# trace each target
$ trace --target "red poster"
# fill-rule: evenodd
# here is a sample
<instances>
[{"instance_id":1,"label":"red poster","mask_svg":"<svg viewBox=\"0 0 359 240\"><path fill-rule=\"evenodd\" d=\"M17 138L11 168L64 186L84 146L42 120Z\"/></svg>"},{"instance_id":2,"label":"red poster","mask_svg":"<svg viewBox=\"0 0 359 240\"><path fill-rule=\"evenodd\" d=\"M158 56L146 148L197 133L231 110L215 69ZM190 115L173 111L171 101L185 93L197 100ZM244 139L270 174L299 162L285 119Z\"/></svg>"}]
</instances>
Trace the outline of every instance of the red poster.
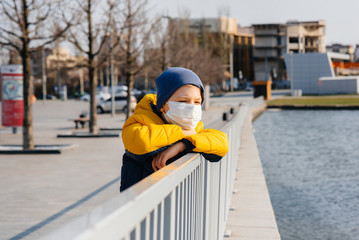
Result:
<instances>
[{"instance_id":1,"label":"red poster","mask_svg":"<svg viewBox=\"0 0 359 240\"><path fill-rule=\"evenodd\" d=\"M23 100L23 78L22 65L3 65L1 68L2 91L3 89L2 97L2 126L22 126L23 124L24 105Z\"/></svg>"}]
</instances>

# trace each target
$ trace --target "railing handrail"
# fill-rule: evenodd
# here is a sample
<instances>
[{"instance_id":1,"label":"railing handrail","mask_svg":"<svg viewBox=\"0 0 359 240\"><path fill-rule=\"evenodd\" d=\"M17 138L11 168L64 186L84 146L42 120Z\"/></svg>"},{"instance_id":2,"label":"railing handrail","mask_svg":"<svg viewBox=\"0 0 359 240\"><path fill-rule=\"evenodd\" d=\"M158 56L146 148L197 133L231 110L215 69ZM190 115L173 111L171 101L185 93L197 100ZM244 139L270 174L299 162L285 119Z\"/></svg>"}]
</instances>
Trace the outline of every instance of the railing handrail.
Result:
<instances>
[{"instance_id":1,"label":"railing handrail","mask_svg":"<svg viewBox=\"0 0 359 240\"><path fill-rule=\"evenodd\" d=\"M235 165L237 161L240 134L240 130L247 112L248 104L242 104L231 120L219 129L228 134L230 144L229 153L218 163L209 163L199 154L188 154L167 166L154 173L112 199L89 212L75 219L57 230L41 238L42 240L79 239L83 240L98 239L207 239L222 239L231 197L234 177ZM218 179L218 189L212 189L213 184L217 184ZM157 218L159 222L151 221ZM148 237L151 233L152 238Z\"/></svg>"}]
</instances>

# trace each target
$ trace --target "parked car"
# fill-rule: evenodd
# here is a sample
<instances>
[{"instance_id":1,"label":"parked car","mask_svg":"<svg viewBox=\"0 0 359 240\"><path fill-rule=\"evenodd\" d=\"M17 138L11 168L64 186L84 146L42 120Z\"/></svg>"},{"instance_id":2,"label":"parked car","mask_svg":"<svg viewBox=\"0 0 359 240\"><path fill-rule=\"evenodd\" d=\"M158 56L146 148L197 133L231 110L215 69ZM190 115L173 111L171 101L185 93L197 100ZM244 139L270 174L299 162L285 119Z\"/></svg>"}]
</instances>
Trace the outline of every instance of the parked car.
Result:
<instances>
[{"instance_id":1,"label":"parked car","mask_svg":"<svg viewBox=\"0 0 359 240\"><path fill-rule=\"evenodd\" d=\"M148 94L156 94L156 91L152 90L142 90L144 91L140 91L140 94L134 95L136 98L138 103L139 102L140 102L143 97Z\"/></svg>"},{"instance_id":2,"label":"parked car","mask_svg":"<svg viewBox=\"0 0 359 240\"><path fill-rule=\"evenodd\" d=\"M135 97L139 96L139 95L143 92L137 89L133 88L132 92Z\"/></svg>"},{"instance_id":3,"label":"parked car","mask_svg":"<svg viewBox=\"0 0 359 240\"><path fill-rule=\"evenodd\" d=\"M245 89L245 91L252 91L253 89L253 87L249 86L248 85Z\"/></svg>"},{"instance_id":4,"label":"parked car","mask_svg":"<svg viewBox=\"0 0 359 240\"><path fill-rule=\"evenodd\" d=\"M118 88L116 89L115 90L115 96L127 96L128 92L127 93L127 88L126 90L123 88ZM132 95L136 97L137 99L137 95L138 96L143 92L134 88L132 91ZM111 93L111 90L108 92Z\"/></svg>"},{"instance_id":5,"label":"parked car","mask_svg":"<svg viewBox=\"0 0 359 240\"><path fill-rule=\"evenodd\" d=\"M99 92L97 93L96 94L96 101L98 102L105 101L111 97L111 95L109 93ZM90 94L86 93L82 96L81 96L80 100L85 101L90 101Z\"/></svg>"},{"instance_id":6,"label":"parked car","mask_svg":"<svg viewBox=\"0 0 359 240\"><path fill-rule=\"evenodd\" d=\"M56 99L56 96L54 96L50 94L46 94L46 98L47 100L51 100ZM43 99L43 95L41 94L37 96L36 95L37 99L42 100Z\"/></svg>"},{"instance_id":7,"label":"parked car","mask_svg":"<svg viewBox=\"0 0 359 240\"><path fill-rule=\"evenodd\" d=\"M125 96L115 96L115 110L117 111L121 111L126 112L127 110L127 97ZM104 101L97 103L97 113L101 113L110 112L111 110L111 105L112 99L110 98L105 101ZM135 97L133 95L131 103L131 107L132 111L133 111L137 104L137 101Z\"/></svg>"}]
</instances>

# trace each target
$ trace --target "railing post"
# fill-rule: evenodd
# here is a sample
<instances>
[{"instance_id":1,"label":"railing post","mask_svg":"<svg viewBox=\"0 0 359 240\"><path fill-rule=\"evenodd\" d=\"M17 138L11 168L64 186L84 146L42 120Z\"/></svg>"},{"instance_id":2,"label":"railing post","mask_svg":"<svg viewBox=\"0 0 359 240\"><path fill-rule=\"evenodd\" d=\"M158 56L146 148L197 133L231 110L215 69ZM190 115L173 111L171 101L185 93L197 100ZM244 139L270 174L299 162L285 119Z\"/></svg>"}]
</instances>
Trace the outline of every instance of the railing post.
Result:
<instances>
[{"instance_id":1,"label":"railing post","mask_svg":"<svg viewBox=\"0 0 359 240\"><path fill-rule=\"evenodd\" d=\"M208 161L204 161L204 165L203 186L203 231L203 238L201 239L210 239L210 234L209 229L210 225L209 202L209 189L210 181L209 183L210 175L209 165Z\"/></svg>"},{"instance_id":2,"label":"railing post","mask_svg":"<svg viewBox=\"0 0 359 240\"><path fill-rule=\"evenodd\" d=\"M228 119L227 113L223 113L222 119L223 121L227 121Z\"/></svg>"},{"instance_id":3,"label":"railing post","mask_svg":"<svg viewBox=\"0 0 359 240\"><path fill-rule=\"evenodd\" d=\"M177 192L173 191L165 198L164 202L164 206L163 211L164 209L163 220L164 221L163 228L163 239L167 240L174 240L175 228L176 208L175 203L176 197L176 193Z\"/></svg>"}]
</instances>

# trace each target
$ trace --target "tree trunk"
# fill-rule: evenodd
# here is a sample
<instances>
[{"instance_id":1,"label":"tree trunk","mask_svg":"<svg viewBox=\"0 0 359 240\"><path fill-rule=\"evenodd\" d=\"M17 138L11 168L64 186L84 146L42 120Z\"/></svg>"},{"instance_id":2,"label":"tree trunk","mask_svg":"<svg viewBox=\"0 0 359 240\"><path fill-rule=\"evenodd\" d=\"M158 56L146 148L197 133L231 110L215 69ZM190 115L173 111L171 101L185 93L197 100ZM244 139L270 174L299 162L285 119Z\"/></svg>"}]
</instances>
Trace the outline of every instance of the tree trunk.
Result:
<instances>
[{"instance_id":1,"label":"tree trunk","mask_svg":"<svg viewBox=\"0 0 359 240\"><path fill-rule=\"evenodd\" d=\"M83 69L81 66L78 71L79 71L80 86L80 93L81 95L84 91L84 82Z\"/></svg>"},{"instance_id":2,"label":"tree trunk","mask_svg":"<svg viewBox=\"0 0 359 240\"><path fill-rule=\"evenodd\" d=\"M90 133L94 134L98 134L97 124L96 99L96 95L97 77L96 70L94 66L94 62L95 58L93 51L93 47L94 41L92 30L93 32L92 25L92 12L91 0L88 0L88 10L87 14L88 26L88 41L89 45L88 60L88 64L90 87L90 122L89 127Z\"/></svg>"},{"instance_id":3,"label":"tree trunk","mask_svg":"<svg viewBox=\"0 0 359 240\"><path fill-rule=\"evenodd\" d=\"M23 131L23 148L26 149L34 149L33 131L32 122L32 111L31 94L32 96L31 87L31 82L30 75L31 77L30 66L30 57L27 48L21 53L23 54L22 58L23 72L23 87L24 109Z\"/></svg>"},{"instance_id":4,"label":"tree trunk","mask_svg":"<svg viewBox=\"0 0 359 240\"><path fill-rule=\"evenodd\" d=\"M23 132L23 149L34 149L33 131L32 122L32 111L31 94L32 96L31 81L30 58L28 32L28 13L27 4L25 0L22 3L23 12L24 28L22 43L23 41L23 46L21 54L22 59L23 71L23 87L24 109Z\"/></svg>"},{"instance_id":5,"label":"tree trunk","mask_svg":"<svg viewBox=\"0 0 359 240\"><path fill-rule=\"evenodd\" d=\"M131 108L132 98L132 91L134 84L134 77L132 73L127 73L126 79L127 87L128 85L127 100L128 105L127 108L126 119L130 117L132 114L133 109Z\"/></svg>"},{"instance_id":6,"label":"tree trunk","mask_svg":"<svg viewBox=\"0 0 359 240\"><path fill-rule=\"evenodd\" d=\"M90 125L89 123L90 130L89 128L90 133L95 134L99 133L98 132L97 125L97 114L96 107L97 109L96 102L96 90L97 82L95 69L93 65L93 57L90 57L89 60L89 70L90 90Z\"/></svg>"}]
</instances>

